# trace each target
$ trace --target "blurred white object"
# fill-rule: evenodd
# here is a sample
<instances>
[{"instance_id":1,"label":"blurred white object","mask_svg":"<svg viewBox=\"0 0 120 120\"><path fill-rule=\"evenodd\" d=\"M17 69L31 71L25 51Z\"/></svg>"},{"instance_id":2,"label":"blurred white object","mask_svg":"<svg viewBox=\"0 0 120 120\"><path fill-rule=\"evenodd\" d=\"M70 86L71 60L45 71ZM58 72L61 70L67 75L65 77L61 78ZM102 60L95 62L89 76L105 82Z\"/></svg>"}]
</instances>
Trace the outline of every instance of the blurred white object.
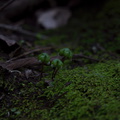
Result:
<instances>
[{"instance_id":1,"label":"blurred white object","mask_svg":"<svg viewBox=\"0 0 120 120\"><path fill-rule=\"evenodd\" d=\"M38 24L40 24L46 29L54 29L64 25L67 24L68 21L71 16L71 14L70 10L63 8L55 8L50 10L42 12L40 11L41 12L37 12L37 20Z\"/></svg>"}]
</instances>

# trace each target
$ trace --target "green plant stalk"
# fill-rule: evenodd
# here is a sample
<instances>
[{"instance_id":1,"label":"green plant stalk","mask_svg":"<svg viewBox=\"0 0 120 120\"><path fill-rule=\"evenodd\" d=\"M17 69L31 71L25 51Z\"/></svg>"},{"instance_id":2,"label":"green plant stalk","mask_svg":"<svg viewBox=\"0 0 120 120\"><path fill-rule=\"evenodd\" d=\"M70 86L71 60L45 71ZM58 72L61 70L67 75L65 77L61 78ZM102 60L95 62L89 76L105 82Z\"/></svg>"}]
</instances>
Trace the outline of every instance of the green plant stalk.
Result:
<instances>
[{"instance_id":1,"label":"green plant stalk","mask_svg":"<svg viewBox=\"0 0 120 120\"><path fill-rule=\"evenodd\" d=\"M52 80L54 81L55 76L57 73L59 69L60 68L56 69L58 68L54 68L52 75Z\"/></svg>"},{"instance_id":2,"label":"green plant stalk","mask_svg":"<svg viewBox=\"0 0 120 120\"><path fill-rule=\"evenodd\" d=\"M40 79L41 81L43 76L43 75L44 63L42 63L41 68Z\"/></svg>"},{"instance_id":3,"label":"green plant stalk","mask_svg":"<svg viewBox=\"0 0 120 120\"><path fill-rule=\"evenodd\" d=\"M63 62L63 64L66 59L66 57L64 55L61 60Z\"/></svg>"}]
</instances>

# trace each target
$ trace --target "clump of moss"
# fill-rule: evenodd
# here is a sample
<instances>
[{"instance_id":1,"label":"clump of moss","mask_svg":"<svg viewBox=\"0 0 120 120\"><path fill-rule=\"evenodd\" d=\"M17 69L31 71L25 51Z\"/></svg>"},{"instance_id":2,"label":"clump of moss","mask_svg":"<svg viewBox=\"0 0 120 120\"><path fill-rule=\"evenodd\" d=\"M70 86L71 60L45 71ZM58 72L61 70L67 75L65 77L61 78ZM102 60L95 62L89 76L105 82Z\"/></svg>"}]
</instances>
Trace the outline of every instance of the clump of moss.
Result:
<instances>
[{"instance_id":1,"label":"clump of moss","mask_svg":"<svg viewBox=\"0 0 120 120\"><path fill-rule=\"evenodd\" d=\"M116 119L116 120L120 119L120 111L119 113L120 106L119 101L120 95L119 90L120 92L119 84L120 86L120 63L115 61L110 61L106 63L100 63L95 65L89 65L83 68L78 67L78 68L71 70L62 71L56 78L54 83L54 87L48 87L45 92L45 94L48 98L48 99L52 100L49 104L51 107L49 109L45 109L41 111L42 116L42 119L45 119L50 120L48 119L61 120L63 119L68 120L74 120L72 119L79 120L85 120L85 119L89 120L94 119L101 120L105 119L108 120L112 120Z\"/></svg>"},{"instance_id":2,"label":"clump of moss","mask_svg":"<svg viewBox=\"0 0 120 120\"><path fill-rule=\"evenodd\" d=\"M45 82L41 81L36 84L30 83L19 83L23 86L22 87L18 86L18 88L14 88L18 90L15 92L11 91L6 100L1 100L2 106L0 112L0 117L3 119L21 119L26 120L28 119L37 120L38 118L42 120L64 120L62 119L69 120L89 120L93 119L98 120L116 120L120 119L120 111L119 113L120 106L119 102L120 98L120 92L119 94L120 88L119 89L120 81L120 62L118 61L109 61L105 63L99 63L95 64L87 65L83 67L79 67L72 70L61 70L57 75L53 82L53 86L52 87L50 86L44 87L44 83Z\"/></svg>"}]
</instances>

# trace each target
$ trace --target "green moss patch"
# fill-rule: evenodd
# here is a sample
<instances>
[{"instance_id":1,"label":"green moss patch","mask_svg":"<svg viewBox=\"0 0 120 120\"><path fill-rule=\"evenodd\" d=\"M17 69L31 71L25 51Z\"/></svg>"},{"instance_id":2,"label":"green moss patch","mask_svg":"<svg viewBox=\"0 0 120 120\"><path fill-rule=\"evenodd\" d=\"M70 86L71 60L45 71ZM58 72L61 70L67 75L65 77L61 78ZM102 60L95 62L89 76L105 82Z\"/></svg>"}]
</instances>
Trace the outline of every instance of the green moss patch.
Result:
<instances>
[{"instance_id":1,"label":"green moss patch","mask_svg":"<svg viewBox=\"0 0 120 120\"><path fill-rule=\"evenodd\" d=\"M52 88L48 88L47 96L51 97L50 98L55 96L56 95L57 95L61 98L58 98L55 102L54 100L54 104L51 109L43 111L43 119L46 116L51 119L60 120L64 119L67 120L95 120L104 120L102 119L109 120L116 120L120 119L120 111L119 113L120 105L120 87L119 89L120 81L120 63L118 62L108 62L106 63L100 63L95 65L89 65L83 68L77 68L73 70L67 70L59 74L54 83L54 87Z\"/></svg>"},{"instance_id":2,"label":"green moss patch","mask_svg":"<svg viewBox=\"0 0 120 120\"><path fill-rule=\"evenodd\" d=\"M7 99L1 101L1 106L2 106L0 110L1 119L15 119L20 120L18 119L27 120L29 119L36 120L39 118L41 120L98 120L119 120L120 118L120 86L120 62L118 61L108 61L110 62L87 65L83 67L79 67L72 70L65 70L59 71L59 73L56 77L54 83L53 81L53 86L50 86L44 87L43 81L41 81L35 84L31 83L27 84L24 84L24 82L18 83L24 87L21 87L17 85L17 91L15 92L16 86L12 89L11 89L11 93L6 96Z\"/></svg>"}]
</instances>

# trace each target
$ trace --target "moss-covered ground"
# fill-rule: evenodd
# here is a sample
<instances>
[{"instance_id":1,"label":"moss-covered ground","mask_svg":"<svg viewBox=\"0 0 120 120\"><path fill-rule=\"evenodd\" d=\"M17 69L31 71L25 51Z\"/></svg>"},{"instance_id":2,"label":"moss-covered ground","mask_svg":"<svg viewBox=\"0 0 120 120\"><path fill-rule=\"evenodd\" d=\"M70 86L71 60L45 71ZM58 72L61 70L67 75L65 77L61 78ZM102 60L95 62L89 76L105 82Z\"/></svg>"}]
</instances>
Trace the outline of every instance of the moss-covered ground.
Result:
<instances>
[{"instance_id":1,"label":"moss-covered ground","mask_svg":"<svg viewBox=\"0 0 120 120\"><path fill-rule=\"evenodd\" d=\"M86 120L119 120L120 118L120 110L119 112L120 106L120 70L120 63L117 61L110 61L108 62L103 63L88 65L83 66L85 67L78 67L74 69L70 70L61 70L54 81L52 86L45 87L43 82L40 81L36 83L38 84L33 84L32 82L28 83L27 81L23 81L23 82L16 85L16 87L14 83L9 86L10 83L8 81L8 85L10 93L8 94L7 99L2 101L2 107L0 112L1 118L1 120L3 119L7 119L7 117L4 117L9 115L8 119L27 120L29 119L34 120L63 120L61 119L70 120L81 120L79 119ZM12 94L12 98L11 96L10 94Z\"/></svg>"},{"instance_id":2,"label":"moss-covered ground","mask_svg":"<svg viewBox=\"0 0 120 120\"><path fill-rule=\"evenodd\" d=\"M4 72L1 73L0 80L0 87L4 86L4 91L1 92L0 97L3 99L0 99L0 120L120 120L120 56L120 4L119 0L116 0L116 4L113 0L108 1L101 9L96 12L94 8L91 10L82 8L76 12L73 12L73 17L66 26L59 28L55 30L45 30L38 32L38 39L34 43L34 45L46 46L50 46L54 47L57 51L61 48L68 47L72 50L75 55L81 53L87 56L91 56L100 62L91 61L88 59L83 58L74 60L62 68L56 76L53 82L50 82L51 78L51 68L50 71L46 67L46 72L50 73L50 74L41 80L34 78L33 77L32 81L21 77L17 78L17 74L10 75L9 79L5 79ZM49 39L43 40L39 38L41 34L49 35ZM48 80L51 85L45 84L44 79ZM53 55L57 53L54 51ZM9 75L7 72L5 75Z\"/></svg>"}]
</instances>

